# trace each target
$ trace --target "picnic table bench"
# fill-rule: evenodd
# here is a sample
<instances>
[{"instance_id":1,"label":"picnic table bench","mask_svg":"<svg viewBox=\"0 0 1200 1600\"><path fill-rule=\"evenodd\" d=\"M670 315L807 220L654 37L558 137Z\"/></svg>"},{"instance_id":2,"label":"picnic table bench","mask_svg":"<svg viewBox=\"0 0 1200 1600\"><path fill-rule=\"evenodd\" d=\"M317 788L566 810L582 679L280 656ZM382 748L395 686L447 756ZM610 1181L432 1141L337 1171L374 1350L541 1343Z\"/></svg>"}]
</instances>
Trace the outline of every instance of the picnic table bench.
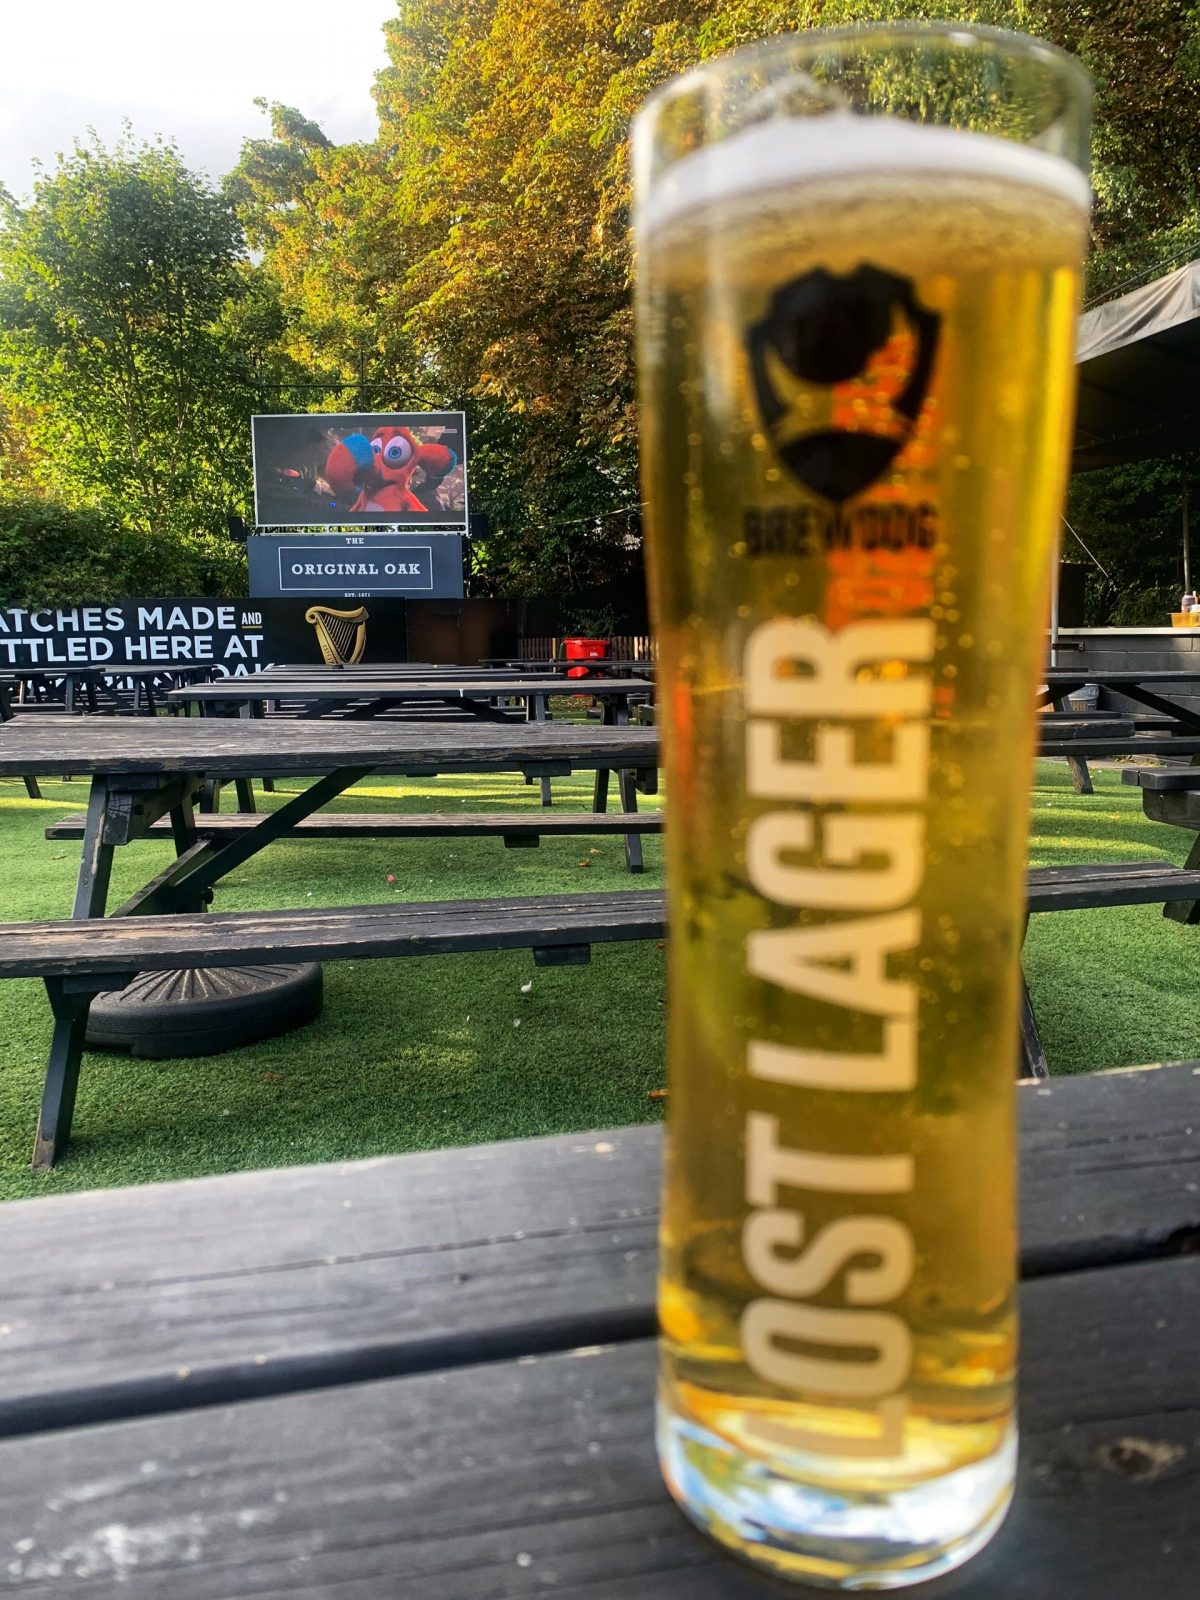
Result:
<instances>
[{"instance_id":1,"label":"picnic table bench","mask_svg":"<svg viewBox=\"0 0 1200 1600\"><path fill-rule=\"evenodd\" d=\"M187 893L177 886L178 872L169 868L111 917L99 921L0 923L0 977L38 977L44 980L56 1022L32 1161L35 1167L53 1167L69 1138L88 1013L95 996L122 988L136 976L197 968L242 967L249 963L301 962L427 955L485 949L532 948L536 965L586 964L592 943L663 937L666 930L665 904L659 891L563 895L464 902L410 903L197 915L170 915L172 906L195 901L196 889L221 873L193 872ZM1200 896L1200 874L1149 862L1140 866L1039 868L1029 874L1028 912L1143 903L1176 895ZM1026 988L1021 1014L1023 1071L1038 1078L1050 1076ZM194 1049L212 1048L220 1039L221 1021L204 1018L195 1023ZM234 1017L229 1045L243 1042L241 1018ZM237 818L237 836L244 842L253 831L245 819ZM311 1020L312 1008L298 1019Z\"/></svg>"},{"instance_id":2,"label":"picnic table bench","mask_svg":"<svg viewBox=\"0 0 1200 1600\"><path fill-rule=\"evenodd\" d=\"M614 1600L778 1600L803 1593L736 1562L689 1525L665 1495L653 1453L654 1302L661 1133L643 1127L12 1202L1 1208L0 1260L6 1291L0 1358L0 1467L7 1580L17 1591L199 1600L310 1594L336 1600L527 1600L544 1593ZM922 1589L933 1600L1191 1600L1200 1552L1200 1351L1200 1130L1197 1067L1185 1065L1020 1087L1021 1461L1016 1504L994 1542L965 1568Z\"/></svg>"},{"instance_id":3,"label":"picnic table bench","mask_svg":"<svg viewBox=\"0 0 1200 1600\"><path fill-rule=\"evenodd\" d=\"M320 1004L320 960L355 954L360 957L528 947L542 963L586 961L592 942L649 937L661 930L661 904L618 895L551 896L494 901L205 914L214 886L268 844L286 837L320 837L320 830L297 831L331 799L371 772L520 771L536 775L619 766L636 812L635 773L655 770L658 743L652 730L531 723L508 727L428 725L154 719L124 724L119 742L105 722L87 718L69 728L71 767L93 775L72 921L0 924L0 977L42 977L55 1018L34 1152L35 1167L53 1166L67 1143L90 1011L102 1042L133 1042L142 1054L184 1054L267 1036L311 1019ZM198 827L193 803L206 774L236 778L264 770L313 780L271 813L240 816L234 828ZM171 830L176 858L105 918L114 849L146 835L164 820ZM60 770L63 760L61 725L8 723L0 732L0 774ZM205 981L165 988L159 975L200 969ZM631 866L640 866L641 830L624 835ZM354 836L354 824L342 816L339 837ZM463 817L450 817L438 829L452 834ZM371 817L361 832L372 837L381 820ZM381 819L400 834L407 818ZM476 816L465 823L477 833L488 825Z\"/></svg>"},{"instance_id":4,"label":"picnic table bench","mask_svg":"<svg viewBox=\"0 0 1200 1600\"><path fill-rule=\"evenodd\" d=\"M1036 704L1043 706L1068 700L1073 693L1087 684L1094 684L1169 718L1179 728L1193 734L1200 734L1200 713L1157 692L1161 689L1189 685L1200 687L1200 672L1195 669L1164 669L1053 667L1042 670L1041 678L1045 687L1039 692Z\"/></svg>"},{"instance_id":5,"label":"picnic table bench","mask_svg":"<svg viewBox=\"0 0 1200 1600\"><path fill-rule=\"evenodd\" d=\"M299 702L301 715L315 719L339 711L358 721L401 709L407 713L413 706L452 707L489 721L510 721L513 717L496 702L518 700L524 702L526 720L545 720L550 699L574 698L583 695L600 701L609 713L606 720L614 726L627 721L631 699L647 697L652 690L644 680L611 678L588 683L585 688L547 673L540 678L500 674L494 677L448 678L346 678L332 673L327 676L233 679L178 688L166 697L172 705L197 705L203 712L268 701L279 707Z\"/></svg>"},{"instance_id":6,"label":"picnic table bench","mask_svg":"<svg viewBox=\"0 0 1200 1600\"><path fill-rule=\"evenodd\" d=\"M13 720L14 714L12 706L11 691L14 685L14 680L0 675L0 724ZM29 774L22 774L22 780L27 794L31 799L41 799L41 792L36 778Z\"/></svg>"},{"instance_id":7,"label":"picnic table bench","mask_svg":"<svg viewBox=\"0 0 1200 1600\"><path fill-rule=\"evenodd\" d=\"M524 720L547 721L550 698L572 698L581 691L548 674L539 679L507 674L475 675L463 681L455 677L421 678L349 676L335 670L306 677L273 677L267 682L271 693L264 695L262 682L254 678L228 679L220 683L185 686L167 696L172 705L197 705L202 714L227 715L238 706L261 716L265 698L280 708L292 703L295 714L312 720L336 715L348 720L366 720L394 715L411 716L417 707L439 718L456 711L485 721L512 722L515 713L498 702L516 699L524 702ZM622 726L629 720L631 700L648 695L648 686L640 679L605 679L583 691L602 702L605 726ZM603 809L608 783L608 772L596 773L595 810ZM548 807L553 802L549 777L540 778L541 802Z\"/></svg>"},{"instance_id":8,"label":"picnic table bench","mask_svg":"<svg viewBox=\"0 0 1200 1600\"><path fill-rule=\"evenodd\" d=\"M1200 736L1200 713L1160 693L1160 689L1190 685L1200 688L1200 674L1194 669L1169 669L1097 668L1085 671L1081 668L1056 666L1043 670L1041 688L1034 702L1040 707L1052 706L1066 712L1072 694L1086 684L1093 684L1151 712L1153 719L1135 716L1135 731L1159 735ZM1068 754L1066 758L1071 769L1076 792L1087 794L1093 791L1084 756ZM1126 750L1107 749L1096 754L1129 754ZM1158 753L1146 748L1144 754Z\"/></svg>"},{"instance_id":9,"label":"picnic table bench","mask_svg":"<svg viewBox=\"0 0 1200 1600\"><path fill-rule=\"evenodd\" d=\"M588 675L602 675L607 672L638 672L652 677L658 665L654 659L611 657L595 657L571 660L564 657L544 658L493 657L482 659L480 665L489 668L504 668L522 671L528 670L565 673L581 669Z\"/></svg>"},{"instance_id":10,"label":"picnic table bench","mask_svg":"<svg viewBox=\"0 0 1200 1600\"><path fill-rule=\"evenodd\" d=\"M41 711L58 702L60 690L62 710L73 715L81 708L92 714L156 715L160 705L155 692L164 685L170 688L209 677L213 669L210 663L119 663L107 662L39 667L17 667L10 669L10 675L21 687L35 690L34 705ZM131 686L128 691L122 690L125 683Z\"/></svg>"}]
</instances>

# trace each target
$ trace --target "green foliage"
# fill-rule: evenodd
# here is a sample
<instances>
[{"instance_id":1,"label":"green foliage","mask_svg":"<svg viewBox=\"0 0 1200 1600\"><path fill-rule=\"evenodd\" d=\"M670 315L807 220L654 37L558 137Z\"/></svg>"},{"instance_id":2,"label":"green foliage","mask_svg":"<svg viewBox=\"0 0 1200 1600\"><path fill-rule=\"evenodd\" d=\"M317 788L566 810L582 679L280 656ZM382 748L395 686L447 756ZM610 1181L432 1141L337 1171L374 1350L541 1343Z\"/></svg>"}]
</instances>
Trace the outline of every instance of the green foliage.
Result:
<instances>
[{"instance_id":1,"label":"green foliage","mask_svg":"<svg viewBox=\"0 0 1200 1600\"><path fill-rule=\"evenodd\" d=\"M99 602L155 594L221 594L238 576L232 547L210 539L144 531L124 526L94 507L71 509L53 501L10 492L0 494L0 605L72 605L82 601Z\"/></svg>"},{"instance_id":2,"label":"green foliage","mask_svg":"<svg viewBox=\"0 0 1200 1600\"><path fill-rule=\"evenodd\" d=\"M1171 0L527 0L398 0L375 89L380 131L372 142L337 146L303 110L260 100L269 135L249 140L219 194L186 169L170 145L81 146L41 177L28 207L0 206L0 486L103 507L109 516L161 539L219 535L227 509L249 515L248 412L253 409L467 408L471 423L473 504L489 513L491 533L473 549L472 591L524 595L579 589L620 575L638 563L637 423L633 376L627 137L631 117L656 84L718 53L784 31L904 18L938 18L1019 28L1077 53L1097 83L1093 294L1200 251L1200 117L1200 7ZM1097 613L1108 614L1120 596L1174 584L1177 521L1152 474L1143 492L1103 475L1072 495L1072 519L1115 576L1092 586Z\"/></svg>"},{"instance_id":3,"label":"green foliage","mask_svg":"<svg viewBox=\"0 0 1200 1600\"><path fill-rule=\"evenodd\" d=\"M28 207L5 199L0 234L0 399L23 415L31 459L5 481L30 481L69 502L100 502L134 528L183 536L218 530L230 505L245 508L248 479L247 421L254 377L247 320L235 311L250 291L240 227L230 205L185 168L173 147L159 143L135 145L127 138L110 151L97 142L77 149L40 177Z\"/></svg>"},{"instance_id":4,"label":"green foliage","mask_svg":"<svg viewBox=\"0 0 1200 1600\"><path fill-rule=\"evenodd\" d=\"M293 358L352 377L360 351L407 395L470 408L474 434L473 495L490 513L492 536L476 553L474 588L525 595L604 580L636 558L636 529L610 512L638 501L630 291L628 125L647 93L668 77L740 44L784 31L901 18L934 18L1008 26L1044 37L1081 55L1097 80L1095 286L1102 287L1200 238L1194 174L1200 167L1200 121L1192 112L1200 65L1199 17L1171 0L762 0L398 0L396 20L385 28L388 63L376 81L380 136L371 144L335 148L298 110L271 107L272 138L249 142L228 191L288 310L287 351Z\"/></svg>"},{"instance_id":5,"label":"green foliage","mask_svg":"<svg viewBox=\"0 0 1200 1600\"><path fill-rule=\"evenodd\" d=\"M565 637L576 637L592 639L609 639L617 632L617 616L611 604L571 611L565 629Z\"/></svg>"},{"instance_id":6,"label":"green foliage","mask_svg":"<svg viewBox=\"0 0 1200 1600\"><path fill-rule=\"evenodd\" d=\"M1131 464L1078 475L1071 480L1066 515L1071 531L1064 532L1064 552L1072 559L1091 559L1087 596L1087 621L1093 625L1132 625L1143 623L1166 626L1183 590L1182 553L1183 485L1187 477L1194 541L1193 577L1200 577L1200 463L1200 449L1188 457Z\"/></svg>"}]
</instances>

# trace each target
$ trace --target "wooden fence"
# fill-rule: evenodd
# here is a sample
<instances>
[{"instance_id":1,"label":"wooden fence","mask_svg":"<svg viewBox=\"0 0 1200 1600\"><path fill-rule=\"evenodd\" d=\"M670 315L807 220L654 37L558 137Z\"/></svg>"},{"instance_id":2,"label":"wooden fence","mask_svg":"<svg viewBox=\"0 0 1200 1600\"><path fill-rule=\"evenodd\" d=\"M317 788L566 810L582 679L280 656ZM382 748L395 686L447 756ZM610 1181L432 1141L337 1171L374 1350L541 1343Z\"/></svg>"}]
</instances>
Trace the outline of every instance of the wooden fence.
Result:
<instances>
[{"instance_id":1,"label":"wooden fence","mask_svg":"<svg viewBox=\"0 0 1200 1600\"><path fill-rule=\"evenodd\" d=\"M656 660L656 649L652 637L642 635L623 635L611 637L609 654L612 658L622 660L651 661ZM520 659L527 660L553 659L561 655L562 639L550 637L526 637L521 644L518 652Z\"/></svg>"}]
</instances>

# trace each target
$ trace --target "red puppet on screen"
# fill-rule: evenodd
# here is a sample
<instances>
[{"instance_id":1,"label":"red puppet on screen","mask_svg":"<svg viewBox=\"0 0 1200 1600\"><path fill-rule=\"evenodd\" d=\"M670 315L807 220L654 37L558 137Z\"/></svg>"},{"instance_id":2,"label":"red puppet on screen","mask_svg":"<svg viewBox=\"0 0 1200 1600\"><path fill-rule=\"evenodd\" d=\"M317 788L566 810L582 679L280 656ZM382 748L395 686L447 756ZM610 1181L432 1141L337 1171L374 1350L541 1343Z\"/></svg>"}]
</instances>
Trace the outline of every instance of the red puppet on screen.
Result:
<instances>
[{"instance_id":1,"label":"red puppet on screen","mask_svg":"<svg viewBox=\"0 0 1200 1600\"><path fill-rule=\"evenodd\" d=\"M406 427L381 427L369 441L361 434L351 435L333 446L326 463L325 476L338 499L357 493L349 512L376 512L384 515L405 512L426 513L430 508L411 490L411 479L418 466L431 486L445 476L457 465L457 453L441 444L419 442Z\"/></svg>"}]
</instances>

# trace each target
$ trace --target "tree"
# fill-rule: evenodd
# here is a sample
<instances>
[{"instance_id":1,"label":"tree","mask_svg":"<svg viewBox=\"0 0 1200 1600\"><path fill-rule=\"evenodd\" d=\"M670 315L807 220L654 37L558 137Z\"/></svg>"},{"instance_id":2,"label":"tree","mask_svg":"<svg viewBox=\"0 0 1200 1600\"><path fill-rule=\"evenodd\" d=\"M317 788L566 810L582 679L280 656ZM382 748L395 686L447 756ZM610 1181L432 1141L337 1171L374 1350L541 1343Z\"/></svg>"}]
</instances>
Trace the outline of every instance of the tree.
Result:
<instances>
[{"instance_id":1,"label":"tree","mask_svg":"<svg viewBox=\"0 0 1200 1600\"><path fill-rule=\"evenodd\" d=\"M97 142L76 149L38 179L29 206L20 207L4 195L0 225L0 399L9 415L21 415L32 457L23 474L69 504L96 504L144 533L188 539L217 534L231 505L245 510L249 477L247 416L253 397L253 352L244 344L245 309L255 283L233 207L184 166L175 148L160 142L136 145L127 137L110 151Z\"/></svg>"},{"instance_id":2,"label":"tree","mask_svg":"<svg viewBox=\"0 0 1200 1600\"><path fill-rule=\"evenodd\" d=\"M470 408L476 445L472 475L475 502L491 512L493 532L482 558L486 581L511 593L535 592L578 564L596 581L628 563L638 529L620 512L637 502L627 138L631 116L657 83L723 51L786 30L906 17L984 22L1034 33L1082 54L1097 80L1095 282L1099 287L1200 237L1193 176L1200 166L1200 120L1191 112L1200 64L1200 14L1172 0L618 0L401 0L385 33L389 62L377 79L380 134L374 143L338 148L296 110L273 108L272 139L247 145L236 192L241 212L293 318L292 354L349 372L359 351L410 395Z\"/></svg>"}]
</instances>

